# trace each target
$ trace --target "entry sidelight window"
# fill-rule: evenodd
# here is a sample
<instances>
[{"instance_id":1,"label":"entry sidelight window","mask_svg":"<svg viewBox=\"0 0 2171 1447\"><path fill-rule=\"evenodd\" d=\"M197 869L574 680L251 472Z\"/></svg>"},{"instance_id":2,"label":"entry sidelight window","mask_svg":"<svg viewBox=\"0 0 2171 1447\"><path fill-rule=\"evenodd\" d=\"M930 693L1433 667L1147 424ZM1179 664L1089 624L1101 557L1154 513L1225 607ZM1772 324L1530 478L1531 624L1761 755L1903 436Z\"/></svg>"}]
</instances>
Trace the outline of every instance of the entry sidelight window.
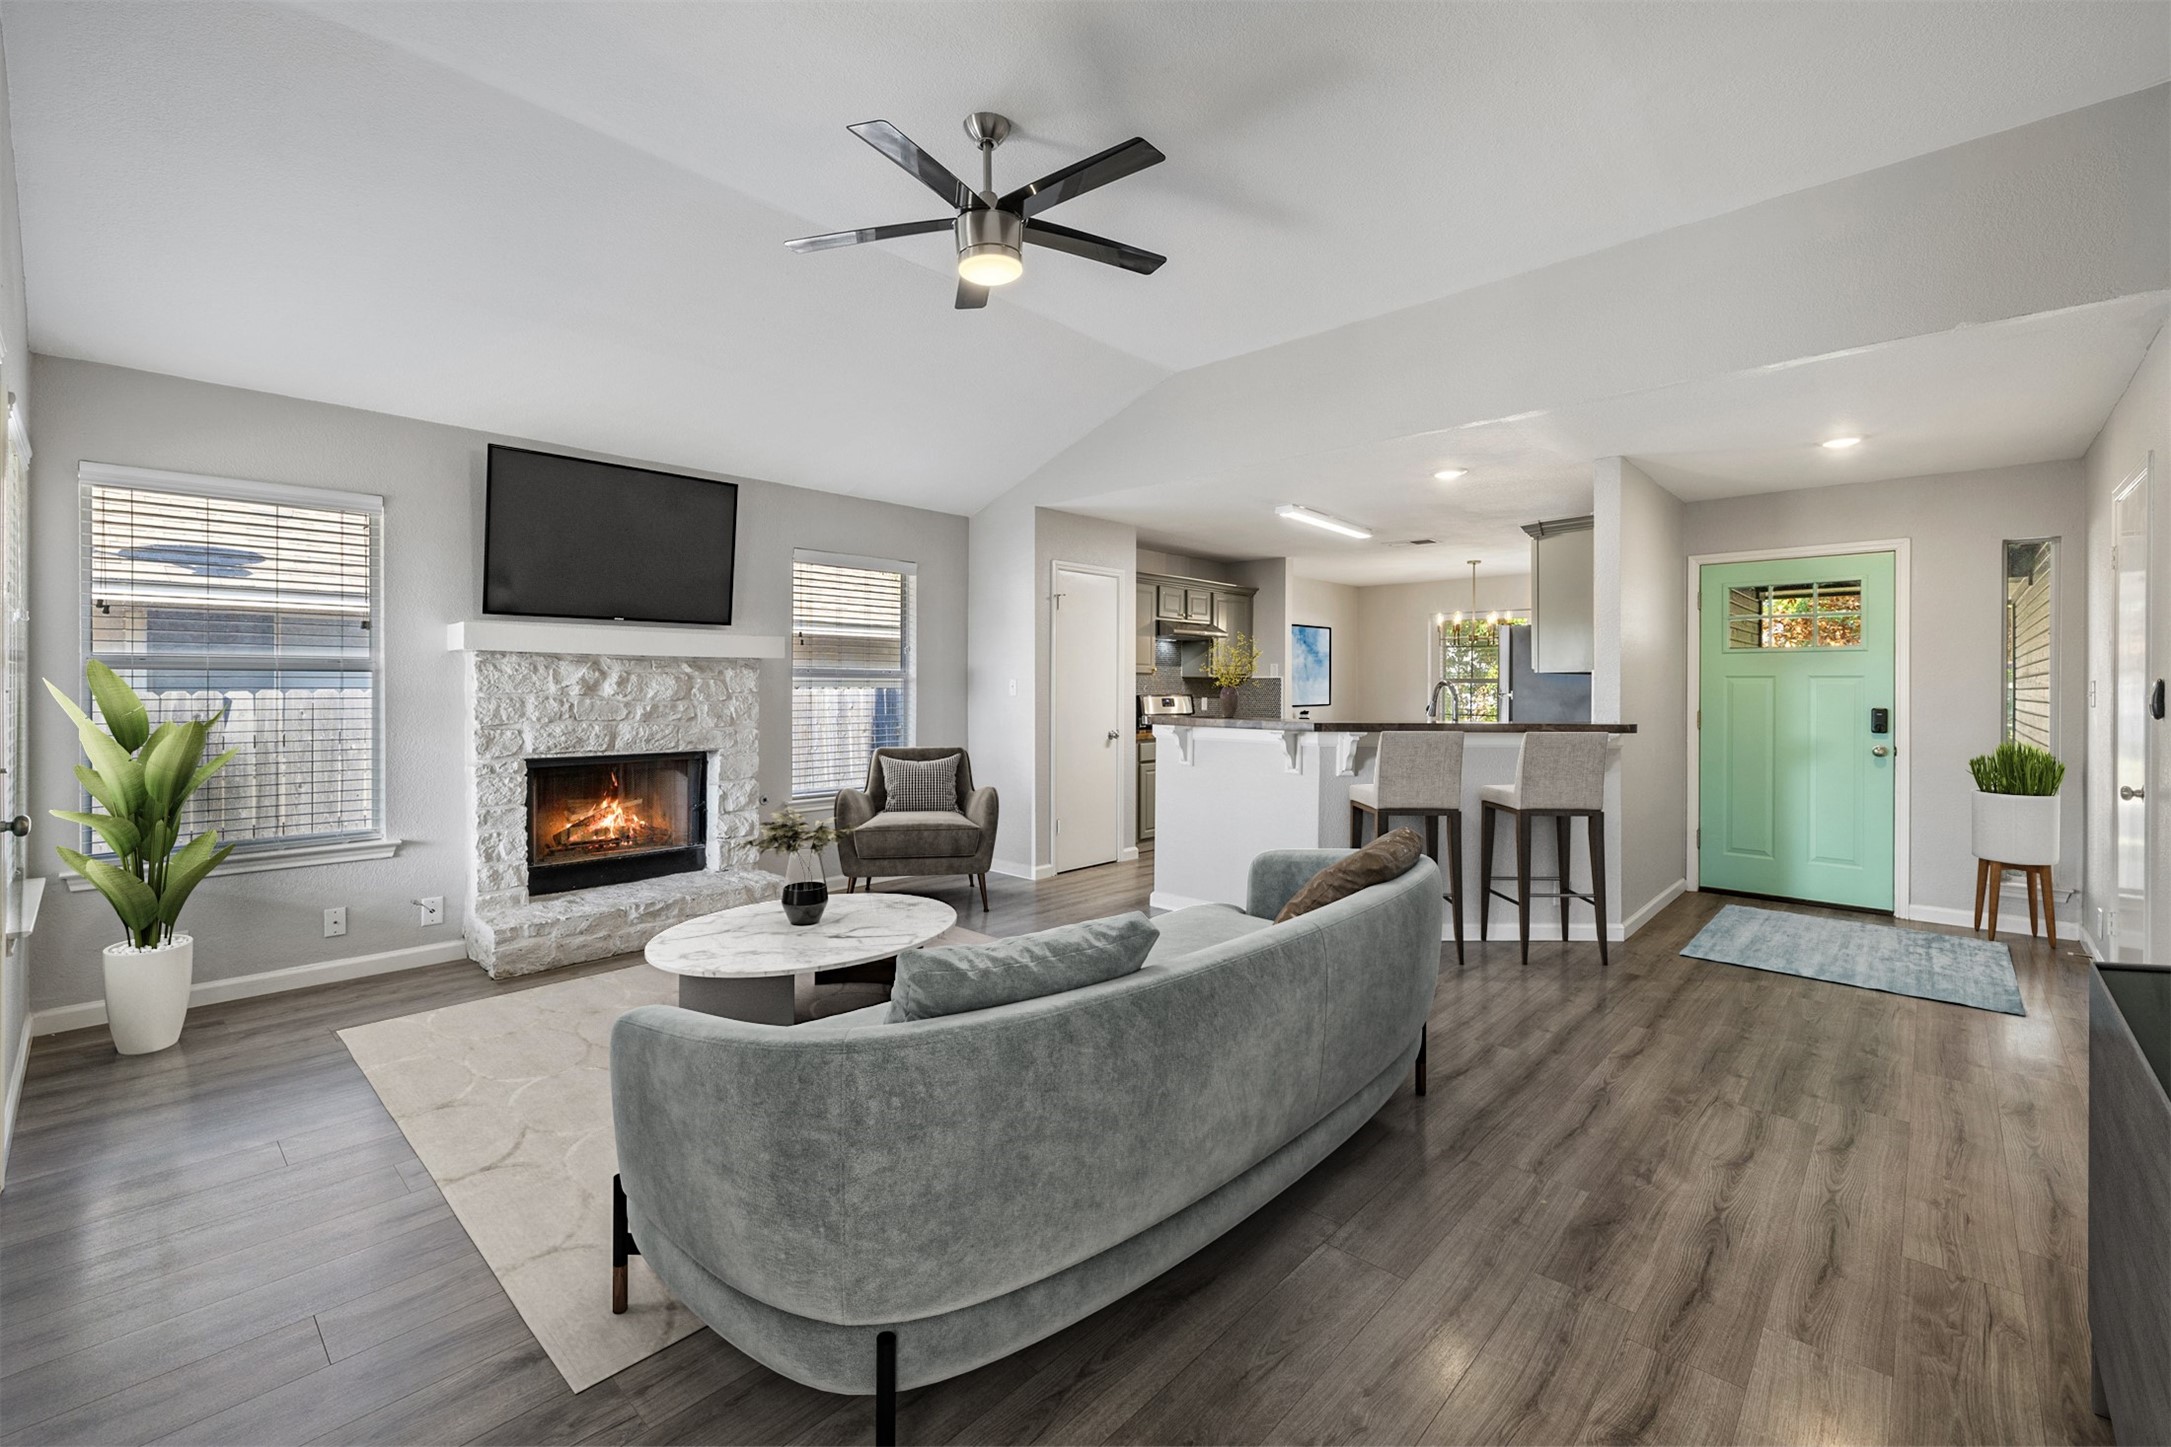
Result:
<instances>
[{"instance_id":1,"label":"entry sidelight window","mask_svg":"<svg viewBox=\"0 0 2171 1447\"><path fill-rule=\"evenodd\" d=\"M1856 579L1742 586L1728 589L1728 651L1861 648L1862 644L1862 581Z\"/></svg>"},{"instance_id":2,"label":"entry sidelight window","mask_svg":"<svg viewBox=\"0 0 2171 1447\"><path fill-rule=\"evenodd\" d=\"M2053 582L2055 539L2004 542L2003 657L2004 684L2003 739L2048 749L2052 747L2053 637Z\"/></svg>"}]
</instances>

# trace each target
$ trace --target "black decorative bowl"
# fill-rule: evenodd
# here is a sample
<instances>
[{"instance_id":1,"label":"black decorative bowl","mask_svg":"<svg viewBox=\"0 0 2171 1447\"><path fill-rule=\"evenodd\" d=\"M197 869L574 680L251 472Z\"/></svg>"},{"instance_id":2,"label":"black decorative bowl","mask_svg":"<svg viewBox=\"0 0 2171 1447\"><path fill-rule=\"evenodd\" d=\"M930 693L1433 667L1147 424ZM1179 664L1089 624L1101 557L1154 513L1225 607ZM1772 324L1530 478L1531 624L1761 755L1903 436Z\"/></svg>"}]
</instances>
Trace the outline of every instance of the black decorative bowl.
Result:
<instances>
[{"instance_id":1,"label":"black decorative bowl","mask_svg":"<svg viewBox=\"0 0 2171 1447\"><path fill-rule=\"evenodd\" d=\"M806 881L786 884L782 892L783 911L789 923L796 926L808 926L819 922L826 908L830 892L825 881Z\"/></svg>"}]
</instances>

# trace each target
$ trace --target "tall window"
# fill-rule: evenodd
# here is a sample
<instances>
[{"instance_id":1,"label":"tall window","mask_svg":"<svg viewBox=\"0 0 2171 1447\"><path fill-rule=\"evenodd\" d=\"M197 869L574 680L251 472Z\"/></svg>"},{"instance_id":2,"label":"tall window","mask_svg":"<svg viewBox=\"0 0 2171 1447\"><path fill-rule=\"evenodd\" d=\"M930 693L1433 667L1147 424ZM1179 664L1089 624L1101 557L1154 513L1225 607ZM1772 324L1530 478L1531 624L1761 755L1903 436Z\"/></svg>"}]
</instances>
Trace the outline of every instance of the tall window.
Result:
<instances>
[{"instance_id":1,"label":"tall window","mask_svg":"<svg viewBox=\"0 0 2171 1447\"><path fill-rule=\"evenodd\" d=\"M2005 590L2003 628L2004 674L2004 738L2049 749L2052 745L2054 539L2005 542L2004 547Z\"/></svg>"},{"instance_id":2,"label":"tall window","mask_svg":"<svg viewBox=\"0 0 2171 1447\"><path fill-rule=\"evenodd\" d=\"M1437 664L1434 677L1452 683L1460 699L1459 717L1464 721L1500 722L1502 630L1528 621L1523 616L1501 613L1483 619L1472 617L1462 621L1444 620L1436 628ZM1453 715L1454 701L1443 698L1443 706Z\"/></svg>"},{"instance_id":3,"label":"tall window","mask_svg":"<svg viewBox=\"0 0 2171 1447\"><path fill-rule=\"evenodd\" d=\"M238 756L192 798L184 815L184 833L216 827L222 840L252 851L375 838L381 834L381 663L378 649L380 498L84 463L81 469L85 653L109 665L143 697L153 722L226 713L206 744L209 753L238 748Z\"/></svg>"},{"instance_id":4,"label":"tall window","mask_svg":"<svg viewBox=\"0 0 2171 1447\"><path fill-rule=\"evenodd\" d=\"M914 605L916 570L912 564L799 551L793 564L793 797L823 796L865 783L870 753L877 747L907 745L913 741Z\"/></svg>"}]
</instances>

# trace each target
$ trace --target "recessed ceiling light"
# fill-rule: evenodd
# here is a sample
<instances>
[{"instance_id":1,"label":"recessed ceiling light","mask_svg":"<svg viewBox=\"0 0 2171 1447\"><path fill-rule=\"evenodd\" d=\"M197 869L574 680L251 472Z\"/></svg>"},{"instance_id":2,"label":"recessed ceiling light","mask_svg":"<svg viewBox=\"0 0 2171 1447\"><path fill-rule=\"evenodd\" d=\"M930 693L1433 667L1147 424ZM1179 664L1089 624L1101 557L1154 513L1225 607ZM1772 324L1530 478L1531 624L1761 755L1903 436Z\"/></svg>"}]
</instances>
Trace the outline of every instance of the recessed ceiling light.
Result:
<instances>
[{"instance_id":1,"label":"recessed ceiling light","mask_svg":"<svg viewBox=\"0 0 2171 1447\"><path fill-rule=\"evenodd\" d=\"M1863 440L1860 436L1844 436L1828 439L1821 444L1824 448L1832 450L1845 450L1859 445Z\"/></svg>"},{"instance_id":2,"label":"recessed ceiling light","mask_svg":"<svg viewBox=\"0 0 2171 1447\"><path fill-rule=\"evenodd\" d=\"M1286 520L1303 524L1355 539L1364 540L1373 537L1369 530L1335 517L1298 505L1281 505L1276 508L1277 514Z\"/></svg>"},{"instance_id":3,"label":"recessed ceiling light","mask_svg":"<svg viewBox=\"0 0 2171 1447\"><path fill-rule=\"evenodd\" d=\"M1467 469L1449 467L1438 470L1433 475L1435 479L1444 482L1450 482L1466 475Z\"/></svg>"}]
</instances>

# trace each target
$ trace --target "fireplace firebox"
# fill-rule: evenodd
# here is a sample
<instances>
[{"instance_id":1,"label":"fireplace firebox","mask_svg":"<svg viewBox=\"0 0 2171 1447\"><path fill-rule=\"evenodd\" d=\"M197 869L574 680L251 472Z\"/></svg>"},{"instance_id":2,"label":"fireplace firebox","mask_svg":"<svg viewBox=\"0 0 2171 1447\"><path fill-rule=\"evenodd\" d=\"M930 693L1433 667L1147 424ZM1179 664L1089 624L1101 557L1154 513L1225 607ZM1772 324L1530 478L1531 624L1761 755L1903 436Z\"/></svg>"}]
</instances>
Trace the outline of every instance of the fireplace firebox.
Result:
<instances>
[{"instance_id":1,"label":"fireplace firebox","mask_svg":"<svg viewBox=\"0 0 2171 1447\"><path fill-rule=\"evenodd\" d=\"M527 759L528 892L539 895L701 870L706 867L706 756L700 752Z\"/></svg>"}]
</instances>

